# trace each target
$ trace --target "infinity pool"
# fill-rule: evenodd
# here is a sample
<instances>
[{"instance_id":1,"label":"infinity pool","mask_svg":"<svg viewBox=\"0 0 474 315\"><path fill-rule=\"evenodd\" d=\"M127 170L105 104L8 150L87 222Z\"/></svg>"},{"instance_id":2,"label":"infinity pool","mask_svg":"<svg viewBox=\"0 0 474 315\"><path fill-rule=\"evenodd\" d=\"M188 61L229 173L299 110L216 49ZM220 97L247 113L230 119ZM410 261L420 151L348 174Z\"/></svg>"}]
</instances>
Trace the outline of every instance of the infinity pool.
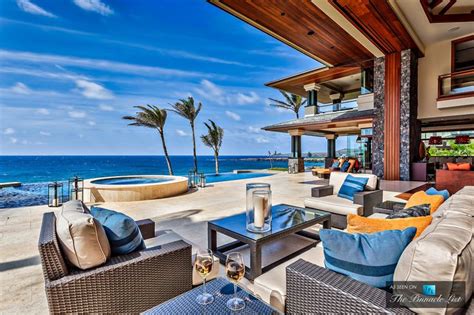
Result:
<instances>
[{"instance_id":1,"label":"infinity pool","mask_svg":"<svg viewBox=\"0 0 474 315\"><path fill-rule=\"evenodd\" d=\"M273 175L274 174L266 173L256 173L248 172L246 173L230 173L210 174L206 175L206 182L209 183L228 181L235 180L243 179L256 178L265 177Z\"/></svg>"}]
</instances>

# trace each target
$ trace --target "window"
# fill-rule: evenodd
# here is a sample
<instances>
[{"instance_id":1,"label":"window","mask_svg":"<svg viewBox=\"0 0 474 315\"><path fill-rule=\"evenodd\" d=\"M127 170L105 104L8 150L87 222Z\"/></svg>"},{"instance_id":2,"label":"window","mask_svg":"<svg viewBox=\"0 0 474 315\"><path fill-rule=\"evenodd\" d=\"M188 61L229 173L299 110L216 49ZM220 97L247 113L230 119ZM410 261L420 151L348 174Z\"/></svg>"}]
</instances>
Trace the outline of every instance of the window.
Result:
<instances>
[{"instance_id":1,"label":"window","mask_svg":"<svg viewBox=\"0 0 474 315\"><path fill-rule=\"evenodd\" d=\"M466 37L452 41L452 72L464 71L465 70L474 69L474 35Z\"/></svg>"}]
</instances>

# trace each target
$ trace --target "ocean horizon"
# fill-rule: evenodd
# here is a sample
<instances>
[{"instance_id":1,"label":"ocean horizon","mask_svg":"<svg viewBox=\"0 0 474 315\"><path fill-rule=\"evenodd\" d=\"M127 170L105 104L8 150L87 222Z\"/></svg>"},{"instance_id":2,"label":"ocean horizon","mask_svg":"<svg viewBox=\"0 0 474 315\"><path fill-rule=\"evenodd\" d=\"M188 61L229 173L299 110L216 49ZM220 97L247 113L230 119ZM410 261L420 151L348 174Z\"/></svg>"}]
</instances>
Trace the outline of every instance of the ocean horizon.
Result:
<instances>
[{"instance_id":1,"label":"ocean horizon","mask_svg":"<svg viewBox=\"0 0 474 315\"><path fill-rule=\"evenodd\" d=\"M86 179L109 176L130 175L168 175L168 169L164 155L51 155L45 156L24 155L12 156L0 156L0 182L19 182L23 185L19 187L12 187L0 189L0 208L40 205L47 203L47 184L56 181L66 183L69 178L76 176ZM271 164L265 155L226 155L219 157L220 173L229 173L235 170L250 169L267 169L271 167L287 167L287 160L274 160ZM188 172L193 169L193 157L189 155L175 155L170 157L175 175L187 176ZM210 175L215 173L215 164L213 156L204 155L198 157L198 172ZM317 162L311 162L307 165L322 165Z\"/></svg>"}]
</instances>

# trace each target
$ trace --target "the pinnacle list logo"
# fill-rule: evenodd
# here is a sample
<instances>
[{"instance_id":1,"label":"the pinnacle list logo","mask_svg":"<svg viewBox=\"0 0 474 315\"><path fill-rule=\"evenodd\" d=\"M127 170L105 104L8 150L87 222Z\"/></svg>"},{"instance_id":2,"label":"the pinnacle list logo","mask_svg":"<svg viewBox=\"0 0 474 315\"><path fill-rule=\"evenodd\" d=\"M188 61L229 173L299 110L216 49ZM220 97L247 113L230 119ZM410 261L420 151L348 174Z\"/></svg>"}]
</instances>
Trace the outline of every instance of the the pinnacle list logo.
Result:
<instances>
[{"instance_id":1,"label":"the pinnacle list logo","mask_svg":"<svg viewBox=\"0 0 474 315\"><path fill-rule=\"evenodd\" d=\"M432 296L436 296L436 285L432 284L424 284L422 290L423 295Z\"/></svg>"}]
</instances>

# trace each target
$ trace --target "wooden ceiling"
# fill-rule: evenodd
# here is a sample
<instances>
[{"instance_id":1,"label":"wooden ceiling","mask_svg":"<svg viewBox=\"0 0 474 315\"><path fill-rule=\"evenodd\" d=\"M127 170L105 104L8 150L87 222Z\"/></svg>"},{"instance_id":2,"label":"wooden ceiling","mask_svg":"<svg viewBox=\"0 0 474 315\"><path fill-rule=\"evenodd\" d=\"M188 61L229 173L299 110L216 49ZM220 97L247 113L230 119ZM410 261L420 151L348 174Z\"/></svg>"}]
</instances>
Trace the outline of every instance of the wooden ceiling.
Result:
<instances>
[{"instance_id":1,"label":"wooden ceiling","mask_svg":"<svg viewBox=\"0 0 474 315\"><path fill-rule=\"evenodd\" d=\"M418 56L422 56L422 53L389 4L389 1L383 0L328 0L331 4L378 48L385 54L391 54L402 50L411 48L417 52Z\"/></svg>"},{"instance_id":2,"label":"wooden ceiling","mask_svg":"<svg viewBox=\"0 0 474 315\"><path fill-rule=\"evenodd\" d=\"M447 13L455 6L458 1L456 0L450 0L446 3L447 2L443 3L443 0L420 0L421 5L430 23L443 23L466 22L470 22L474 21L474 9L473 11L474 2L471 3L471 7L465 7L468 9L462 13Z\"/></svg>"},{"instance_id":3,"label":"wooden ceiling","mask_svg":"<svg viewBox=\"0 0 474 315\"><path fill-rule=\"evenodd\" d=\"M316 69L289 77L275 81L269 82L264 85L275 88L289 92L297 95L306 96L307 93L304 89L304 85L312 83L321 83L332 80L348 76L355 74L360 73L361 68L357 66L338 66L340 67L324 68Z\"/></svg>"},{"instance_id":4,"label":"wooden ceiling","mask_svg":"<svg viewBox=\"0 0 474 315\"><path fill-rule=\"evenodd\" d=\"M223 0L208 0L213 4L232 14L259 29L304 53L330 66L351 65L359 64L374 57L371 53L336 23L325 14L309 0Z\"/></svg>"}]
</instances>

